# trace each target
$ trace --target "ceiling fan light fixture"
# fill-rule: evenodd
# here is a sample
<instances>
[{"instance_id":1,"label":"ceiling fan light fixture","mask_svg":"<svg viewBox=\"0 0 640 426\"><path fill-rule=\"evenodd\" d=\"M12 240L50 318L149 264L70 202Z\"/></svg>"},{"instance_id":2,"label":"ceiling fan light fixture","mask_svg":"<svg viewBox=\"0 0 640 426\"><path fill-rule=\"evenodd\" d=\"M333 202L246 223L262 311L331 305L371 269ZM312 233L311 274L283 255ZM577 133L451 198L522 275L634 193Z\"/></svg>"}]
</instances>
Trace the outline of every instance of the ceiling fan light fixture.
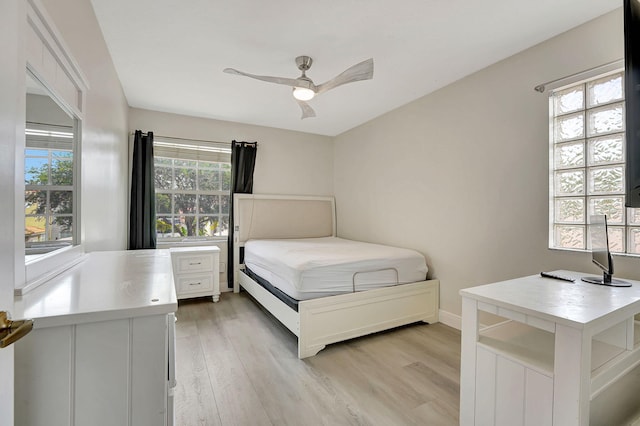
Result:
<instances>
[{"instance_id":1,"label":"ceiling fan light fixture","mask_svg":"<svg viewBox=\"0 0 640 426\"><path fill-rule=\"evenodd\" d=\"M315 92L312 90L308 88L299 87L295 87L293 90L293 97L301 101L306 101L311 100L315 96Z\"/></svg>"},{"instance_id":2,"label":"ceiling fan light fixture","mask_svg":"<svg viewBox=\"0 0 640 426\"><path fill-rule=\"evenodd\" d=\"M310 117L315 117L315 113L309 104L306 102L314 98L316 94L321 94L344 84L373 78L373 57L350 67L332 79L320 85L315 85L311 79L306 76L306 73L310 68L313 61L311 57L307 56L300 56L296 58L296 65L302 73L297 79L281 77L256 75L244 72L231 68L224 68L223 72L236 75L243 76L267 82L288 86L292 88L293 95L302 111L302 119Z\"/></svg>"}]
</instances>

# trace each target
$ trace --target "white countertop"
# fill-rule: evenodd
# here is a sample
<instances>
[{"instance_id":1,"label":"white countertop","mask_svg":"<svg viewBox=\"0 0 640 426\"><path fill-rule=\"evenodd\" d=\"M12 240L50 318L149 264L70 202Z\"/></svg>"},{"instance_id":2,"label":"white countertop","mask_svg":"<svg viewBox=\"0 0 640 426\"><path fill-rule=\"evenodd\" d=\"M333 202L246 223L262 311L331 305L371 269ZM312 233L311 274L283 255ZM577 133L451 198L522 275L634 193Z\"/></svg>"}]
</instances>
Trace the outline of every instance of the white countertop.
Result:
<instances>
[{"instance_id":1,"label":"white countertop","mask_svg":"<svg viewBox=\"0 0 640 426\"><path fill-rule=\"evenodd\" d=\"M576 278L576 282L567 282L541 277L539 274L460 290L461 296L466 297L497 306L507 308L571 326L581 328L616 311L628 308L632 311L637 309L640 304L640 282L624 279L633 284L632 287L613 287L591 284L581 281L581 277L598 275L562 270L553 272L559 275Z\"/></svg>"},{"instance_id":2,"label":"white countertop","mask_svg":"<svg viewBox=\"0 0 640 426\"><path fill-rule=\"evenodd\" d=\"M168 250L137 250L129 251L93 252L88 254L83 261L38 287L21 296L16 297L13 318L20 319L26 318L34 319L34 328L40 328L168 313L175 312L177 308L177 302L171 264L170 254Z\"/></svg>"}]
</instances>

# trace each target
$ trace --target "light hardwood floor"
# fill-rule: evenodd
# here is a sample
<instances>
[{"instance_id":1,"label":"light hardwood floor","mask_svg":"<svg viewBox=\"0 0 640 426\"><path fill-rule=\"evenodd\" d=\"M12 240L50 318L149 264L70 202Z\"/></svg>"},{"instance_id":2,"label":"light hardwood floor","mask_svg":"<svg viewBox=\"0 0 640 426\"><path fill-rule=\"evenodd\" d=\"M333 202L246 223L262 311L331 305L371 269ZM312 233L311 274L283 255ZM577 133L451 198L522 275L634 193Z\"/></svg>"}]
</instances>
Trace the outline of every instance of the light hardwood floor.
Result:
<instances>
[{"instance_id":1,"label":"light hardwood floor","mask_svg":"<svg viewBox=\"0 0 640 426\"><path fill-rule=\"evenodd\" d=\"M176 374L178 383L175 392L177 426L208 425L458 425L459 402L460 332L442 324L417 324L328 346L317 355L303 360L297 359L297 338L246 294L223 293L219 303L211 303L210 299L180 300L177 316L176 333L177 337Z\"/></svg>"}]
</instances>

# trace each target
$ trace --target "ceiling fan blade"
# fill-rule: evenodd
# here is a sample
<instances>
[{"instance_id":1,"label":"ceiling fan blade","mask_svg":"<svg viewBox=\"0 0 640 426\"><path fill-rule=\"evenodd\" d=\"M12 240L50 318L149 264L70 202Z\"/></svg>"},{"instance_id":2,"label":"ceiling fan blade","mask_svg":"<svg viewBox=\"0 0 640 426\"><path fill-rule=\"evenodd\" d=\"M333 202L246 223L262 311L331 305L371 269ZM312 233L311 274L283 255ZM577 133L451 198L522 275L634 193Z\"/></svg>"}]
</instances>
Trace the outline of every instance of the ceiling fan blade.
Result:
<instances>
[{"instance_id":1,"label":"ceiling fan blade","mask_svg":"<svg viewBox=\"0 0 640 426\"><path fill-rule=\"evenodd\" d=\"M317 86L317 90L316 93L319 94L344 84L364 80L371 79L373 76L373 71L374 67L373 62L373 57L349 68L331 80Z\"/></svg>"},{"instance_id":2,"label":"ceiling fan blade","mask_svg":"<svg viewBox=\"0 0 640 426\"><path fill-rule=\"evenodd\" d=\"M286 78L267 76L256 75L243 72L237 70L232 68L224 68L223 72L236 75L244 76L259 80L288 86L295 87L299 84L297 79Z\"/></svg>"},{"instance_id":3,"label":"ceiling fan blade","mask_svg":"<svg viewBox=\"0 0 640 426\"><path fill-rule=\"evenodd\" d=\"M302 111L302 113L301 120L307 118L316 116L315 112L311 106L307 103L305 101L301 101L297 99L295 99Z\"/></svg>"}]
</instances>

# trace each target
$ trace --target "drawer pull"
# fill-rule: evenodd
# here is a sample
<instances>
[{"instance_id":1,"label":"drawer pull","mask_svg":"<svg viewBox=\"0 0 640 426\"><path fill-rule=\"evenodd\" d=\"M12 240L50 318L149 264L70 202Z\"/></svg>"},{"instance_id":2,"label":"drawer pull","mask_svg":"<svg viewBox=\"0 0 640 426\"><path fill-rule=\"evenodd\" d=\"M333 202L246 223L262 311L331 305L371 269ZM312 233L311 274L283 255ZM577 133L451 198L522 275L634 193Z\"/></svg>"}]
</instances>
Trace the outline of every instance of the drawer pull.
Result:
<instances>
[{"instance_id":1,"label":"drawer pull","mask_svg":"<svg viewBox=\"0 0 640 426\"><path fill-rule=\"evenodd\" d=\"M190 262L189 265L192 266L197 265L201 265L202 262Z\"/></svg>"},{"instance_id":2,"label":"drawer pull","mask_svg":"<svg viewBox=\"0 0 640 426\"><path fill-rule=\"evenodd\" d=\"M188 284L190 285L188 286L196 286L201 285L201 282L193 282Z\"/></svg>"}]
</instances>

